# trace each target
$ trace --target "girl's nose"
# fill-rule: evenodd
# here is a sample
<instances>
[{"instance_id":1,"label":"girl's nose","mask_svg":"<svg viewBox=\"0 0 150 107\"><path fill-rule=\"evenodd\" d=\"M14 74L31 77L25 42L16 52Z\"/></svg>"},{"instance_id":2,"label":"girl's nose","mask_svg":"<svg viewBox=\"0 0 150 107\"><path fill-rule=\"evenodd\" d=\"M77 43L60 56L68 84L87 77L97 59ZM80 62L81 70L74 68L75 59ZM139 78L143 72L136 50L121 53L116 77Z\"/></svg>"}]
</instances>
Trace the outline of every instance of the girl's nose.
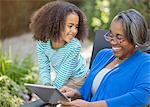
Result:
<instances>
[{"instance_id":1,"label":"girl's nose","mask_svg":"<svg viewBox=\"0 0 150 107\"><path fill-rule=\"evenodd\" d=\"M76 34L77 33L77 29L78 28L74 27L71 29L72 33Z\"/></svg>"}]
</instances>

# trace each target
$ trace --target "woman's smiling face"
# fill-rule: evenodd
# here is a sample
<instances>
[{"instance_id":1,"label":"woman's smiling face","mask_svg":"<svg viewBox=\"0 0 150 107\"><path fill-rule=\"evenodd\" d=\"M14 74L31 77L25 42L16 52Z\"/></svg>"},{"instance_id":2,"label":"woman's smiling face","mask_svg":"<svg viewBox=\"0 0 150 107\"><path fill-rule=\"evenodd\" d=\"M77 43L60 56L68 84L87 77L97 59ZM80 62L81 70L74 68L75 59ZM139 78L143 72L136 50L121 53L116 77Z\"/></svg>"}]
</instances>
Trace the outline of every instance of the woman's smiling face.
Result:
<instances>
[{"instance_id":1,"label":"woman's smiling face","mask_svg":"<svg viewBox=\"0 0 150 107\"><path fill-rule=\"evenodd\" d=\"M111 37L116 39L111 40L110 43L115 56L122 60L126 59L127 58L132 55L135 51L135 46L129 42L127 38L126 37L126 36L124 32L123 26L121 22L122 21L114 21L111 23L110 30L110 34L108 35L113 36ZM117 41L119 41L118 38L120 37L123 36L121 37L125 39L120 42Z\"/></svg>"}]
</instances>

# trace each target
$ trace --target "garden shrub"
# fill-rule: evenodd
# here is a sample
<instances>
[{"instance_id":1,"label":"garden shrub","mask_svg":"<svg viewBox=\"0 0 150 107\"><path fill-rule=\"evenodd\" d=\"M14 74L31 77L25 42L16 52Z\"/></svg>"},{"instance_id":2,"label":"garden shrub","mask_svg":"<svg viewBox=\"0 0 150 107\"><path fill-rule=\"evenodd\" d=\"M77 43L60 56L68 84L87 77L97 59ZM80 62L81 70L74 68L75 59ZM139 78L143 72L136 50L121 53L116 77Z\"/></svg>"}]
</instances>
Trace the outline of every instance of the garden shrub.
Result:
<instances>
[{"instance_id":1,"label":"garden shrub","mask_svg":"<svg viewBox=\"0 0 150 107\"><path fill-rule=\"evenodd\" d=\"M14 59L12 59L11 55L11 51L10 49L8 53L2 51L1 44L0 47L0 87L0 107L17 107L25 101L28 100L26 97L28 94L32 94L25 88L24 83L37 83L38 79L38 72L37 66L35 66L33 62L32 55L30 54L25 57L22 62L19 59L19 57L17 57Z\"/></svg>"},{"instance_id":2,"label":"garden shrub","mask_svg":"<svg viewBox=\"0 0 150 107\"><path fill-rule=\"evenodd\" d=\"M0 87L1 85L0 90L0 107L18 107L21 103L22 105L23 101L19 95L19 94L21 90L21 88L12 80L8 77L6 76L1 76L0 79Z\"/></svg>"}]
</instances>

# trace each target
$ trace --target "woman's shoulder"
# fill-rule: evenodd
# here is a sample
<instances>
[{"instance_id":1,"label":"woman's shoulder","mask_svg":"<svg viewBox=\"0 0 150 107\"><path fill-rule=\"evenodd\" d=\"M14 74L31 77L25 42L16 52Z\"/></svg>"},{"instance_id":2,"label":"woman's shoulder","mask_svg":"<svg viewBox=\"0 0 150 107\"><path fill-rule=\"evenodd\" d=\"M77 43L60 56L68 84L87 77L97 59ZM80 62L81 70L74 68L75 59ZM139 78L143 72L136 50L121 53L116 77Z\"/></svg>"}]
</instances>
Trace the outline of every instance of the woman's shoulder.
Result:
<instances>
[{"instance_id":1,"label":"woman's shoulder","mask_svg":"<svg viewBox=\"0 0 150 107\"><path fill-rule=\"evenodd\" d=\"M139 50L137 50L131 58L130 62L131 61L135 60L134 61L134 62L139 64L139 66L144 66L142 65L146 66L150 66L150 54L144 52Z\"/></svg>"},{"instance_id":2,"label":"woman's shoulder","mask_svg":"<svg viewBox=\"0 0 150 107\"><path fill-rule=\"evenodd\" d=\"M107 48L105 49L103 49L99 51L96 55L95 60L99 59L97 60L102 59L105 58L103 59L107 58L106 59L110 58L113 54L112 50Z\"/></svg>"},{"instance_id":3,"label":"woman's shoulder","mask_svg":"<svg viewBox=\"0 0 150 107\"><path fill-rule=\"evenodd\" d=\"M111 49L105 48L107 49L103 49L98 52L97 55L112 55L113 54L112 49Z\"/></svg>"},{"instance_id":4,"label":"woman's shoulder","mask_svg":"<svg viewBox=\"0 0 150 107\"><path fill-rule=\"evenodd\" d=\"M140 56L138 57L145 59L149 59L150 61L150 54L148 53L137 50L136 55ZM140 55L138 55L138 54L139 54Z\"/></svg>"},{"instance_id":5,"label":"woman's shoulder","mask_svg":"<svg viewBox=\"0 0 150 107\"><path fill-rule=\"evenodd\" d=\"M139 59L141 59L145 62L149 62L150 64L150 54L143 52L141 52L141 58Z\"/></svg>"}]
</instances>

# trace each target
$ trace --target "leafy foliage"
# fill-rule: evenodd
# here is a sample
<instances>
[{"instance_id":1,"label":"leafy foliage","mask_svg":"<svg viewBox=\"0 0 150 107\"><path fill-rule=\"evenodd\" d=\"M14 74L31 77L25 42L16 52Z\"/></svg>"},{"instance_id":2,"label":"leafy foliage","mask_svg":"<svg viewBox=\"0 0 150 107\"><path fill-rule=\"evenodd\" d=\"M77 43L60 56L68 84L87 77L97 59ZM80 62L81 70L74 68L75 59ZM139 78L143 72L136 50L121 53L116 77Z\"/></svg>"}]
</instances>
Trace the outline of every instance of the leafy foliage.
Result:
<instances>
[{"instance_id":1,"label":"leafy foliage","mask_svg":"<svg viewBox=\"0 0 150 107\"><path fill-rule=\"evenodd\" d=\"M25 57L21 63L18 58L17 56L14 60L11 57L11 50L10 48L8 53L3 53L1 47L0 48L0 87L0 107L16 107L23 103L24 95L30 93L24 86L24 83L36 83L38 81L38 77L37 68L34 64L32 58L32 56L30 54Z\"/></svg>"},{"instance_id":2,"label":"leafy foliage","mask_svg":"<svg viewBox=\"0 0 150 107\"><path fill-rule=\"evenodd\" d=\"M90 35L89 33L90 38L94 38L91 36L95 34L92 32L98 29L108 29L113 18L117 13L123 10L127 10L128 9L133 8L139 11L145 18L147 22L149 30L150 28L150 14L147 13L150 13L150 4L149 0L116 0L118 1L114 0L82 0L84 1L81 6L81 8L86 14L88 18L89 25L90 31Z\"/></svg>"},{"instance_id":3,"label":"leafy foliage","mask_svg":"<svg viewBox=\"0 0 150 107\"><path fill-rule=\"evenodd\" d=\"M81 7L81 8L85 13L88 19L89 31L89 37L92 41L93 39L93 37L95 30L102 29L107 29L108 27L109 26L105 23L107 23L109 19L109 0L83 0Z\"/></svg>"},{"instance_id":4,"label":"leafy foliage","mask_svg":"<svg viewBox=\"0 0 150 107\"><path fill-rule=\"evenodd\" d=\"M90 26L89 33L90 36L93 35L93 28L94 30L93 26L91 26L92 21L92 17L93 17L95 13L94 9L95 11L94 7L95 9L95 0L83 0L80 5L81 10L84 12L87 17L88 23L89 28Z\"/></svg>"},{"instance_id":5,"label":"leafy foliage","mask_svg":"<svg viewBox=\"0 0 150 107\"><path fill-rule=\"evenodd\" d=\"M95 27L94 28L94 31L100 29L104 29L108 28L107 24L109 20L109 1L107 0L96 0L95 11L95 16L92 17L92 21L91 26Z\"/></svg>"},{"instance_id":6,"label":"leafy foliage","mask_svg":"<svg viewBox=\"0 0 150 107\"><path fill-rule=\"evenodd\" d=\"M7 55L6 52L3 56L2 51L2 49L0 49L1 50L0 55L0 76L5 75L7 75L9 77L18 84L21 85L22 85L26 82L30 83L34 83L36 82L38 78L37 71L37 67L35 67L33 62L32 57L30 54L26 56L24 60L23 60L21 64L19 60L20 59L15 58L14 61L12 60L11 55L11 49Z\"/></svg>"},{"instance_id":7,"label":"leafy foliage","mask_svg":"<svg viewBox=\"0 0 150 107\"><path fill-rule=\"evenodd\" d=\"M19 92L20 94L21 89L15 82L8 77L6 76L1 76L0 79L0 87L1 85L0 90L0 107L18 107L21 103L22 105L23 101L18 94Z\"/></svg>"},{"instance_id":8,"label":"leafy foliage","mask_svg":"<svg viewBox=\"0 0 150 107\"><path fill-rule=\"evenodd\" d=\"M147 13L150 13L150 4L149 0L118 0L116 3L116 0L111 0L110 3L110 9L109 24L110 22L115 15L119 12L123 10L129 9L132 8L138 10L145 18L147 22L148 26L149 29L150 27L150 14Z\"/></svg>"}]
</instances>

